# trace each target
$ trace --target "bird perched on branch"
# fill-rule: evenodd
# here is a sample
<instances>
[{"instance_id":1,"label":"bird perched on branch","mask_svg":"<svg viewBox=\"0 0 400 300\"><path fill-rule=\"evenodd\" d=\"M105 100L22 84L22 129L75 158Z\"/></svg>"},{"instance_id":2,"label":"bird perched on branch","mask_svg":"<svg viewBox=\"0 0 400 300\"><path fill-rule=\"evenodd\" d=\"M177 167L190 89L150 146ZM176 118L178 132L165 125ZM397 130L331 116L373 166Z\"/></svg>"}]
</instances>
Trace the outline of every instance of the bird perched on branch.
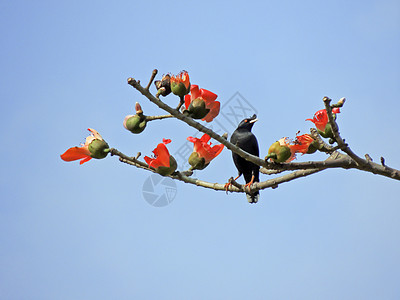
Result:
<instances>
[{"instance_id":1,"label":"bird perched on branch","mask_svg":"<svg viewBox=\"0 0 400 300\"><path fill-rule=\"evenodd\" d=\"M251 131L252 128L255 122L258 120L255 114L252 117L242 120L239 124L237 128L233 133L231 137L230 142L245 151L249 153L258 157L259 155L259 149L257 140L255 136ZM245 187L249 187L255 182L259 182L259 166L251 162L246 160L237 154L232 151L232 157L239 174L234 180L238 179L243 173L246 183ZM247 198L250 203L257 203L259 196L259 192L257 191L253 193L246 193Z\"/></svg>"}]
</instances>

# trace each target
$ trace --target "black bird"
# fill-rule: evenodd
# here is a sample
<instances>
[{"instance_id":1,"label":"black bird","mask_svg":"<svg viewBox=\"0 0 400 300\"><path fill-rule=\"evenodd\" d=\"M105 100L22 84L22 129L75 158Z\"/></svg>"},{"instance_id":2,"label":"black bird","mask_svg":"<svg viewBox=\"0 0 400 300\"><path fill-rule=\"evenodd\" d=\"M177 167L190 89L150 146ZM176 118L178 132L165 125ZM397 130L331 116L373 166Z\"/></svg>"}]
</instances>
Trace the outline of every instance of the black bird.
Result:
<instances>
[{"instance_id":1,"label":"black bird","mask_svg":"<svg viewBox=\"0 0 400 300\"><path fill-rule=\"evenodd\" d=\"M257 116L254 114L252 117L242 120L239 124L237 128L233 133L231 137L230 142L235 145L247 152L258 157L259 155L259 149L257 140L255 136L251 131L254 124L257 120ZM251 162L246 160L237 154L233 152L232 153L233 160L238 171L238 176L235 180L243 174L246 182L246 186L250 186L254 182L259 182L259 166ZM246 193L247 198L250 203L257 203L259 196L259 192L257 191L252 194Z\"/></svg>"}]
</instances>

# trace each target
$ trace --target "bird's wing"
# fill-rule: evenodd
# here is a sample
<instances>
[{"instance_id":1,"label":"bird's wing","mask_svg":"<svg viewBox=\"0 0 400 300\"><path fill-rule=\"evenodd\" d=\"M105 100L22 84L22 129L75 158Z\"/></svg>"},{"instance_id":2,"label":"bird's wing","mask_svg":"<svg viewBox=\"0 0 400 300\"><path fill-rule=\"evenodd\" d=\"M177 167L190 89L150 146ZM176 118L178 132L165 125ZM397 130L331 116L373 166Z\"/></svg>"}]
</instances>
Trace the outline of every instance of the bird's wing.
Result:
<instances>
[{"instance_id":1,"label":"bird's wing","mask_svg":"<svg viewBox=\"0 0 400 300\"><path fill-rule=\"evenodd\" d=\"M238 138L238 133L236 129L231 136L230 141L231 143L236 145Z\"/></svg>"},{"instance_id":2,"label":"bird's wing","mask_svg":"<svg viewBox=\"0 0 400 300\"><path fill-rule=\"evenodd\" d=\"M259 149L258 142L255 136L253 135L252 134L251 139L248 144L249 144L250 148L248 152L256 156L259 156Z\"/></svg>"}]
</instances>

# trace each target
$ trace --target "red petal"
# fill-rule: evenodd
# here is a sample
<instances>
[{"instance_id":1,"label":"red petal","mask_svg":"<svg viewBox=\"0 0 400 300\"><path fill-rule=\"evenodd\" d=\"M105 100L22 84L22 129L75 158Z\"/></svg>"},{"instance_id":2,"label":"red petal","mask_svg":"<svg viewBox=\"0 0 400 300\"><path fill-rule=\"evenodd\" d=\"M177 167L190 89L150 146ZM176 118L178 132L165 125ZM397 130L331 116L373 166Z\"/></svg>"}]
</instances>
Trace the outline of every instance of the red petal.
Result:
<instances>
[{"instance_id":1,"label":"red petal","mask_svg":"<svg viewBox=\"0 0 400 300\"><path fill-rule=\"evenodd\" d=\"M69 148L66 152L59 156L65 161L73 161L89 157L91 158L90 156L90 152L87 147L71 147L73 148Z\"/></svg>"},{"instance_id":2,"label":"red petal","mask_svg":"<svg viewBox=\"0 0 400 300\"><path fill-rule=\"evenodd\" d=\"M86 162L92 159L92 157L87 157L85 158L80 161L80 165L81 165Z\"/></svg>"},{"instance_id":3,"label":"red petal","mask_svg":"<svg viewBox=\"0 0 400 300\"><path fill-rule=\"evenodd\" d=\"M182 81L184 84L186 88L188 88L190 84L190 81L188 72L184 71L180 72L182 73Z\"/></svg>"},{"instance_id":4,"label":"red petal","mask_svg":"<svg viewBox=\"0 0 400 300\"><path fill-rule=\"evenodd\" d=\"M217 145L213 146L211 150L212 150L214 157L214 158L219 155L222 151L224 147L224 145L222 144Z\"/></svg>"},{"instance_id":5,"label":"red petal","mask_svg":"<svg viewBox=\"0 0 400 300\"><path fill-rule=\"evenodd\" d=\"M151 159L153 160L149 163L148 164L153 167L157 169L158 167L163 166L170 167L170 155L168 150L165 144L161 143L159 144L158 144L156 149L153 150L154 156L155 154L155 159Z\"/></svg>"},{"instance_id":6,"label":"red petal","mask_svg":"<svg viewBox=\"0 0 400 300\"><path fill-rule=\"evenodd\" d=\"M220 102L216 101L214 102L213 102L209 105L207 105L207 108L211 110L210 111L202 120L207 122L211 122L219 113L220 109Z\"/></svg>"},{"instance_id":7,"label":"red petal","mask_svg":"<svg viewBox=\"0 0 400 300\"><path fill-rule=\"evenodd\" d=\"M201 97L207 102L205 103L210 102L211 102L217 99L218 96L210 91L205 89L200 89Z\"/></svg>"},{"instance_id":8,"label":"red petal","mask_svg":"<svg viewBox=\"0 0 400 300\"><path fill-rule=\"evenodd\" d=\"M204 134L201 138L200 140L204 143L207 143L211 138L208 134Z\"/></svg>"},{"instance_id":9,"label":"red petal","mask_svg":"<svg viewBox=\"0 0 400 300\"><path fill-rule=\"evenodd\" d=\"M164 139L163 137L163 144L167 144L171 143L171 139Z\"/></svg>"},{"instance_id":10,"label":"red petal","mask_svg":"<svg viewBox=\"0 0 400 300\"><path fill-rule=\"evenodd\" d=\"M203 147L199 147L196 152L200 155L199 156L204 158L206 163L208 163L218 155L220 154L224 147L225 146L221 144L210 147L210 146L206 144L202 144Z\"/></svg>"},{"instance_id":11,"label":"red petal","mask_svg":"<svg viewBox=\"0 0 400 300\"><path fill-rule=\"evenodd\" d=\"M314 115L313 119L306 119L306 121L311 121L315 124L316 128L322 131L324 131L328 121L327 113L325 109L324 109L317 111Z\"/></svg>"},{"instance_id":12,"label":"red petal","mask_svg":"<svg viewBox=\"0 0 400 300\"><path fill-rule=\"evenodd\" d=\"M197 138L192 137L188 137L187 140L193 143L195 143L197 140Z\"/></svg>"},{"instance_id":13,"label":"red petal","mask_svg":"<svg viewBox=\"0 0 400 300\"><path fill-rule=\"evenodd\" d=\"M222 144L211 147L208 143L210 139L210 137L208 134L204 134L201 139L194 138L190 137L192 142L194 142L194 152L197 152L199 156L204 158L206 163L208 163L219 154L222 150L224 146Z\"/></svg>"},{"instance_id":14,"label":"red petal","mask_svg":"<svg viewBox=\"0 0 400 300\"><path fill-rule=\"evenodd\" d=\"M144 159L149 166L154 159L147 156L145 156Z\"/></svg>"},{"instance_id":15,"label":"red petal","mask_svg":"<svg viewBox=\"0 0 400 300\"><path fill-rule=\"evenodd\" d=\"M200 97L201 93L200 93L198 85L191 85L191 95L193 100L199 97Z\"/></svg>"},{"instance_id":16,"label":"red petal","mask_svg":"<svg viewBox=\"0 0 400 300\"><path fill-rule=\"evenodd\" d=\"M187 110L191 102L192 97L190 97L192 96L188 94L189 95L185 95L184 101L185 99L185 107Z\"/></svg>"}]
</instances>

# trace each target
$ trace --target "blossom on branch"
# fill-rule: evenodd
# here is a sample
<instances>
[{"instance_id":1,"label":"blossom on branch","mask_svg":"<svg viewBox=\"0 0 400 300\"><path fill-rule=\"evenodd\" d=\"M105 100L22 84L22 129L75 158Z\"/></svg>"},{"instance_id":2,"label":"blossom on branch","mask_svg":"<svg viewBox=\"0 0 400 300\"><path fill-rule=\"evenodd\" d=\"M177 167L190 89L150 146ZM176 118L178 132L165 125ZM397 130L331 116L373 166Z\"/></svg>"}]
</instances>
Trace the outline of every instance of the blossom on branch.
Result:
<instances>
[{"instance_id":1,"label":"blossom on branch","mask_svg":"<svg viewBox=\"0 0 400 300\"><path fill-rule=\"evenodd\" d=\"M313 153L317 150L313 145L314 140L309 134L305 134L297 137L293 143L289 138L285 137L274 143L270 147L268 151L268 155L264 158L266 160L270 159L277 163L290 162L296 158L296 153L308 154Z\"/></svg>"},{"instance_id":2,"label":"blossom on branch","mask_svg":"<svg viewBox=\"0 0 400 300\"><path fill-rule=\"evenodd\" d=\"M80 164L82 164L94 158L101 159L106 157L110 151L109 146L103 139L99 133L95 130L90 128L88 130L92 133L86 139L85 144L82 144L81 147L74 147L70 148L64 153L60 157L65 161L73 161L81 159Z\"/></svg>"},{"instance_id":3,"label":"blossom on branch","mask_svg":"<svg viewBox=\"0 0 400 300\"><path fill-rule=\"evenodd\" d=\"M265 157L265 161L266 160L270 159L277 163L288 162L292 161L295 157L295 153L296 153L294 149L292 150L289 139L285 137L277 141L271 145L268 151L268 155Z\"/></svg>"},{"instance_id":4,"label":"blossom on branch","mask_svg":"<svg viewBox=\"0 0 400 300\"><path fill-rule=\"evenodd\" d=\"M191 94L185 96L185 105L186 109L184 112L194 119L202 119L203 121L210 122L219 114L220 108L220 102L216 100L218 96L210 91L205 89L199 89L198 85L191 85Z\"/></svg>"},{"instance_id":5,"label":"blossom on branch","mask_svg":"<svg viewBox=\"0 0 400 300\"><path fill-rule=\"evenodd\" d=\"M171 84L170 80L171 78L170 74L165 74L167 75L163 75L162 79L160 80L155 81L154 83L157 89L157 94L164 96L164 97L170 94L171 92Z\"/></svg>"},{"instance_id":6,"label":"blossom on branch","mask_svg":"<svg viewBox=\"0 0 400 300\"><path fill-rule=\"evenodd\" d=\"M172 75L170 78L170 86L172 93L182 98L190 92L190 86L191 86L189 77L188 72L184 71L182 71L177 75Z\"/></svg>"},{"instance_id":7,"label":"blossom on branch","mask_svg":"<svg viewBox=\"0 0 400 300\"><path fill-rule=\"evenodd\" d=\"M156 148L153 150L154 158L149 157L145 155L144 159L149 166L154 168L158 174L165 176L170 175L177 169L177 163L173 156L169 154L169 151L165 145L172 141L169 139L163 139L163 143L158 144Z\"/></svg>"},{"instance_id":8,"label":"blossom on branch","mask_svg":"<svg viewBox=\"0 0 400 300\"><path fill-rule=\"evenodd\" d=\"M316 142L312 136L308 134L302 134L304 135L297 136L295 140L293 145L291 145L291 149L295 151L296 153L309 154L315 153L317 149L314 145Z\"/></svg>"},{"instance_id":9,"label":"blossom on branch","mask_svg":"<svg viewBox=\"0 0 400 300\"><path fill-rule=\"evenodd\" d=\"M208 134L204 134L201 138L188 137L187 140L194 143L194 149L188 160L192 170L197 169L201 170L205 168L209 165L210 161L220 154L224 147L224 144L215 145L211 147L210 137Z\"/></svg>"},{"instance_id":10,"label":"blossom on branch","mask_svg":"<svg viewBox=\"0 0 400 300\"><path fill-rule=\"evenodd\" d=\"M136 111L136 115L130 115L126 116L123 122L123 125L126 129L135 134L141 133L145 128L147 123L146 118L143 114L142 108L138 102L136 102L135 107Z\"/></svg>"},{"instance_id":11,"label":"blossom on branch","mask_svg":"<svg viewBox=\"0 0 400 300\"><path fill-rule=\"evenodd\" d=\"M333 138L333 134L332 132L331 125L329 124L327 112L324 108L321 110L317 111L314 115L313 119L306 119L306 121L310 121L314 123L320 135L325 138ZM340 108L336 107L332 109L332 114L333 112L334 119L336 119L336 114L340 112Z\"/></svg>"}]
</instances>

